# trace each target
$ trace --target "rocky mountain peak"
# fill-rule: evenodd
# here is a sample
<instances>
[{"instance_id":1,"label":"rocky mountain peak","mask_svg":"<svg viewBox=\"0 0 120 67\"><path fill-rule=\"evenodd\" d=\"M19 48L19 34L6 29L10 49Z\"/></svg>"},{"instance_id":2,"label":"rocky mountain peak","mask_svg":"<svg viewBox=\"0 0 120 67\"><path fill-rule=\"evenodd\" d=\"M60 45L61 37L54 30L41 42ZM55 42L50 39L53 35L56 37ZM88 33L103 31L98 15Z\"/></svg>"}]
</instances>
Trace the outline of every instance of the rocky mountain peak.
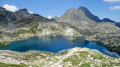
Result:
<instances>
[{"instance_id":1,"label":"rocky mountain peak","mask_svg":"<svg viewBox=\"0 0 120 67\"><path fill-rule=\"evenodd\" d=\"M0 7L0 10L7 10L4 8Z\"/></svg>"},{"instance_id":2,"label":"rocky mountain peak","mask_svg":"<svg viewBox=\"0 0 120 67\"><path fill-rule=\"evenodd\" d=\"M72 9L69 9L65 12L67 13L68 12L72 12L76 10L75 8L70 8Z\"/></svg>"},{"instance_id":3,"label":"rocky mountain peak","mask_svg":"<svg viewBox=\"0 0 120 67\"><path fill-rule=\"evenodd\" d=\"M87 22L91 22L89 23L94 22L93 20L89 18L91 15L91 14L88 9L84 7L80 7L79 9L72 8L67 10L60 18L55 17L56 20L60 22L69 22L70 23L75 22L79 22L80 23L82 21ZM90 13L90 14L89 15L89 13ZM93 15L92 14L92 16L93 16ZM88 16L89 16L89 17L88 18Z\"/></svg>"},{"instance_id":4,"label":"rocky mountain peak","mask_svg":"<svg viewBox=\"0 0 120 67\"><path fill-rule=\"evenodd\" d=\"M25 9L19 9L21 10L14 12L16 13L21 14L25 15L23 14L28 14L30 13L26 10L28 9L23 8Z\"/></svg>"},{"instance_id":5,"label":"rocky mountain peak","mask_svg":"<svg viewBox=\"0 0 120 67\"><path fill-rule=\"evenodd\" d=\"M60 22L82 22L80 21L89 22L107 22L116 23L116 22L108 18L105 18L101 20L102 19L98 19L100 18L96 16L89 11L89 9L83 6L81 6L77 9L73 8L69 9L60 17L55 17L55 21L56 20Z\"/></svg>"},{"instance_id":6,"label":"rocky mountain peak","mask_svg":"<svg viewBox=\"0 0 120 67\"><path fill-rule=\"evenodd\" d=\"M21 9L18 11L23 11L27 12L27 9L25 8Z\"/></svg>"},{"instance_id":7,"label":"rocky mountain peak","mask_svg":"<svg viewBox=\"0 0 120 67\"><path fill-rule=\"evenodd\" d=\"M78 10L82 10L88 18L96 22L101 22L101 20L96 16L91 13L86 7L82 6L78 8Z\"/></svg>"},{"instance_id":8,"label":"rocky mountain peak","mask_svg":"<svg viewBox=\"0 0 120 67\"><path fill-rule=\"evenodd\" d=\"M114 23L116 22L108 18L104 18L103 20L102 18L102 22L110 22Z\"/></svg>"},{"instance_id":9,"label":"rocky mountain peak","mask_svg":"<svg viewBox=\"0 0 120 67\"><path fill-rule=\"evenodd\" d=\"M78 9L78 10L89 11L86 7L82 6L81 5Z\"/></svg>"},{"instance_id":10,"label":"rocky mountain peak","mask_svg":"<svg viewBox=\"0 0 120 67\"><path fill-rule=\"evenodd\" d=\"M23 8L25 9L21 9L15 12L12 12L5 9L1 7L0 8L0 25L7 25L11 23L15 23L14 24L19 26L22 25L22 26L28 24L33 24L35 22L43 22L52 21L54 20L50 20L44 17L37 14L30 14L27 9Z\"/></svg>"}]
</instances>

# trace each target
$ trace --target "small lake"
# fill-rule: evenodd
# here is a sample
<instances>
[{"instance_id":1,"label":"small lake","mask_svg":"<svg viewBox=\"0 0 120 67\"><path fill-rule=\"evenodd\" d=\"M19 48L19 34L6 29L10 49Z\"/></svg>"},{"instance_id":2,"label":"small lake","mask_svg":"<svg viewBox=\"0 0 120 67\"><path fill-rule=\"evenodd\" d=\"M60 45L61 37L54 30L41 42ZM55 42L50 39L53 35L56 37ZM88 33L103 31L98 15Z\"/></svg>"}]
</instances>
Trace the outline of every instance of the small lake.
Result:
<instances>
[{"instance_id":1,"label":"small lake","mask_svg":"<svg viewBox=\"0 0 120 67\"><path fill-rule=\"evenodd\" d=\"M95 49L106 55L117 58L119 58L119 56L116 52L112 52L110 51L105 47L101 44L100 46L100 44L98 45L95 43L88 41L84 40L83 38L79 38L65 37L43 37L39 38L33 38L25 40L23 40L12 42L8 45L4 46L2 46L1 45L0 50L9 50L21 52L25 52L30 50L34 50L45 51L52 52L56 53L62 50L68 49L76 47L80 47L84 48L84 47L92 49Z\"/></svg>"}]
</instances>

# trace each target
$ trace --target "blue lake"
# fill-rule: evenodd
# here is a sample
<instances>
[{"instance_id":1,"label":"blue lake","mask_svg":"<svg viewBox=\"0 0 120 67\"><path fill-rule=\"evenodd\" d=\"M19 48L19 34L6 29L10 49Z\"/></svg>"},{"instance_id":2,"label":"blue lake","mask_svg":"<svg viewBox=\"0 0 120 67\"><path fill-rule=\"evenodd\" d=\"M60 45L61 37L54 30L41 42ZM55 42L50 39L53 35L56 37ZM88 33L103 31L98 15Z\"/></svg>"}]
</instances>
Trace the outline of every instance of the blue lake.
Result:
<instances>
[{"instance_id":1,"label":"blue lake","mask_svg":"<svg viewBox=\"0 0 120 67\"><path fill-rule=\"evenodd\" d=\"M92 49L95 49L106 55L117 58L119 58L119 56L116 52L112 52L110 51L105 47L101 44L102 45L96 45L98 44L88 41L87 41L82 38L78 38L64 37L43 37L41 38L33 38L25 40L23 40L12 42L8 45L4 46L2 46L1 45L0 50L9 50L21 52L25 52L30 50L34 50L45 51L52 52L56 53L62 50L68 49L76 47L80 47L84 48L84 47Z\"/></svg>"}]
</instances>

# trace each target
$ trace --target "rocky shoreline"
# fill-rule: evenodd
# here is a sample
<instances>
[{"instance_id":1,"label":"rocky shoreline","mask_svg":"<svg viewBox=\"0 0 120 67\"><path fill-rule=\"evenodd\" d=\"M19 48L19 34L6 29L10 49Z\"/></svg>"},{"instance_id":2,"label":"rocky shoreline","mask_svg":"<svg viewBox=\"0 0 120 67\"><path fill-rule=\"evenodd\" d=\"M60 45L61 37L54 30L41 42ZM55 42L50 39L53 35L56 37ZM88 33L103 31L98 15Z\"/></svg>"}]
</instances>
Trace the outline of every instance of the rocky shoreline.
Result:
<instances>
[{"instance_id":1,"label":"rocky shoreline","mask_svg":"<svg viewBox=\"0 0 120 67\"><path fill-rule=\"evenodd\" d=\"M11 32L12 31L8 32L10 31L7 32L5 29L3 34L2 28L1 30L2 34L1 35L2 37L0 39L0 45L6 45L11 42L21 40L32 38L35 38L49 36L62 36L75 37L79 37L82 35L79 33L80 32L76 30L69 25L67 25L67 24L63 26L63 24L61 23L57 24L59 23L52 22L48 22L50 23L46 23L42 24L44 23L35 24L31 25L34 27L24 28L19 28ZM31 33L30 34L31 30L29 32L29 29L33 29L33 32L37 32L35 33ZM13 34L17 36L12 36L9 34ZM37 25L39 26L36 26Z\"/></svg>"},{"instance_id":2,"label":"rocky shoreline","mask_svg":"<svg viewBox=\"0 0 120 67\"><path fill-rule=\"evenodd\" d=\"M23 52L23 53L11 51L5 50L0 50L0 63L11 64L18 65L22 65L20 64L26 65L22 67L31 67L29 66L36 67L41 67L39 66L45 67L49 66L50 67L59 67L74 66L82 66L80 67L84 66L82 67L87 66L87 67L96 66L101 66L99 67L107 66L111 67L116 66L120 66L120 59L110 57L103 54L96 50L92 49L85 48L81 48L75 47L77 48L74 48L66 50L61 51L58 53L53 53L41 51L33 51Z\"/></svg>"},{"instance_id":3,"label":"rocky shoreline","mask_svg":"<svg viewBox=\"0 0 120 67\"><path fill-rule=\"evenodd\" d=\"M117 34L97 34L99 35L88 37L85 39L91 41L98 43L101 43L102 44L109 49L116 52L120 55L120 49L119 51L120 47L120 36Z\"/></svg>"}]
</instances>

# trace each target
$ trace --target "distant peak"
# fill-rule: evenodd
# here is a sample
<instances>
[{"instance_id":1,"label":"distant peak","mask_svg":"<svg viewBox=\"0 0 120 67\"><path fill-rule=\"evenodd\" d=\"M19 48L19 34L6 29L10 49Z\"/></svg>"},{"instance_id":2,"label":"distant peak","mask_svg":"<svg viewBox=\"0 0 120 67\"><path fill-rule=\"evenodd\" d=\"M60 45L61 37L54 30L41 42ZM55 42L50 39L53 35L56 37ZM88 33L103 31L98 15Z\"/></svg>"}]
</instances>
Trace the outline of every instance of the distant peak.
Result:
<instances>
[{"instance_id":1,"label":"distant peak","mask_svg":"<svg viewBox=\"0 0 120 67\"><path fill-rule=\"evenodd\" d=\"M80 10L89 10L86 8L87 7L81 6L77 9Z\"/></svg>"},{"instance_id":2,"label":"distant peak","mask_svg":"<svg viewBox=\"0 0 120 67\"><path fill-rule=\"evenodd\" d=\"M65 12L68 13L73 12L77 10L74 8L70 8L72 9L69 9Z\"/></svg>"},{"instance_id":3,"label":"distant peak","mask_svg":"<svg viewBox=\"0 0 120 67\"><path fill-rule=\"evenodd\" d=\"M101 20L96 16L91 13L88 9L89 8L83 7L85 6L81 6L77 9L80 10L82 10L88 18L89 18L97 22L101 22Z\"/></svg>"},{"instance_id":4,"label":"distant peak","mask_svg":"<svg viewBox=\"0 0 120 67\"><path fill-rule=\"evenodd\" d=\"M81 6L77 9L80 10L81 10L86 13L93 14L88 10L89 9L83 6Z\"/></svg>"},{"instance_id":5,"label":"distant peak","mask_svg":"<svg viewBox=\"0 0 120 67\"><path fill-rule=\"evenodd\" d=\"M91 14L92 16L92 13L88 10L89 9L83 6L81 6L77 9L79 10L83 10L82 11L86 13L84 14Z\"/></svg>"},{"instance_id":6,"label":"distant peak","mask_svg":"<svg viewBox=\"0 0 120 67\"><path fill-rule=\"evenodd\" d=\"M21 9L18 11L26 11L27 13L27 9L23 8L25 9Z\"/></svg>"},{"instance_id":7,"label":"distant peak","mask_svg":"<svg viewBox=\"0 0 120 67\"><path fill-rule=\"evenodd\" d=\"M116 22L108 18L105 18L101 20L104 22L110 22L114 23Z\"/></svg>"},{"instance_id":8,"label":"distant peak","mask_svg":"<svg viewBox=\"0 0 120 67\"><path fill-rule=\"evenodd\" d=\"M4 8L0 7L0 10L7 10Z\"/></svg>"},{"instance_id":9,"label":"distant peak","mask_svg":"<svg viewBox=\"0 0 120 67\"><path fill-rule=\"evenodd\" d=\"M74 8L70 8L72 9L68 9L67 11L73 11L77 9Z\"/></svg>"}]
</instances>

